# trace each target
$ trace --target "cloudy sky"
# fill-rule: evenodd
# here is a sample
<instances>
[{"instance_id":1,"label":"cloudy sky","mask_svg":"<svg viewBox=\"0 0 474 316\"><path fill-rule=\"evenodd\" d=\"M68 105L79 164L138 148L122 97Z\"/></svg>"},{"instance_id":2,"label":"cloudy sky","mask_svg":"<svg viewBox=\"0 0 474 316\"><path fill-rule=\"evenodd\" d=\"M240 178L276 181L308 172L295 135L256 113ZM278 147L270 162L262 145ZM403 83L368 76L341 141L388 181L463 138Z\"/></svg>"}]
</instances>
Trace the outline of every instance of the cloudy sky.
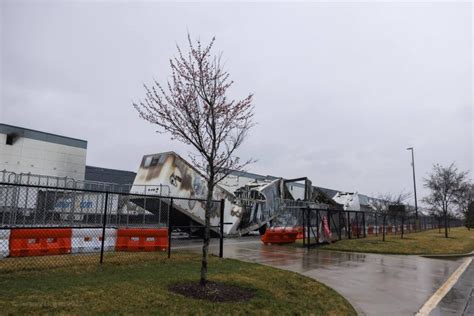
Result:
<instances>
[{"instance_id":1,"label":"cloudy sky","mask_svg":"<svg viewBox=\"0 0 474 316\"><path fill-rule=\"evenodd\" d=\"M372 194L412 190L411 157L405 147L414 146L417 171L417 182L421 197L425 192L421 180L434 163L448 164L455 161L461 169L473 169L473 151L472 2L379 3L372 2L302 3L180 3L103 1L99 2L1 1L1 77L0 122L88 140L87 164L136 171L142 155L173 150L185 156L190 149L155 132L155 127L139 119L131 103L144 97L143 83L165 82L169 76L168 59L176 53L175 44L185 45L188 30L192 37L207 41L216 35L216 52L223 51L227 69L236 83L231 92L232 97L244 97L250 92L255 94L256 119L258 123L239 152L241 157L259 159L248 171L285 177L309 176L314 184L336 189Z\"/></svg>"}]
</instances>

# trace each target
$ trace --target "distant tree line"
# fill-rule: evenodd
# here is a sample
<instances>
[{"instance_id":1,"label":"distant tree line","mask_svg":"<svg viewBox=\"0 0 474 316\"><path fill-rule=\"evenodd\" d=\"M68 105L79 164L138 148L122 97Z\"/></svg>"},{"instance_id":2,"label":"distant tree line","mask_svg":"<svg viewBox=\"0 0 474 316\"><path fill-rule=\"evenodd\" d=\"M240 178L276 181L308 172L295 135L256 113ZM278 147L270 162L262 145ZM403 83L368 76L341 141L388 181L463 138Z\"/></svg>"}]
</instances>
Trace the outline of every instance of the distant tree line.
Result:
<instances>
[{"instance_id":1,"label":"distant tree line","mask_svg":"<svg viewBox=\"0 0 474 316\"><path fill-rule=\"evenodd\" d=\"M468 180L468 171L459 171L454 162L447 167L442 166L438 164L434 165L432 170L424 180L424 186L431 191L423 200L430 208L431 214L439 218L444 220L445 237L448 238L448 219L451 215L453 217L460 216L464 217L465 225L470 229L472 225L473 184ZM469 211L469 205L471 205L471 211Z\"/></svg>"},{"instance_id":2,"label":"distant tree line","mask_svg":"<svg viewBox=\"0 0 474 316\"><path fill-rule=\"evenodd\" d=\"M449 218L463 218L465 225L468 229L474 228L474 185L468 178L469 171L460 171L453 162L448 168L435 163L432 170L424 179L424 186L429 190L429 194L421 200L429 206L429 214L437 218L439 226L443 223L446 238L448 238ZM379 194L376 199L372 199L370 203L375 212L376 216L382 220L382 236L385 242L387 218L391 217L398 217L404 219L414 212L414 208L405 202L411 194L402 193L396 194L386 193L384 194ZM400 236L403 238L403 228Z\"/></svg>"}]
</instances>

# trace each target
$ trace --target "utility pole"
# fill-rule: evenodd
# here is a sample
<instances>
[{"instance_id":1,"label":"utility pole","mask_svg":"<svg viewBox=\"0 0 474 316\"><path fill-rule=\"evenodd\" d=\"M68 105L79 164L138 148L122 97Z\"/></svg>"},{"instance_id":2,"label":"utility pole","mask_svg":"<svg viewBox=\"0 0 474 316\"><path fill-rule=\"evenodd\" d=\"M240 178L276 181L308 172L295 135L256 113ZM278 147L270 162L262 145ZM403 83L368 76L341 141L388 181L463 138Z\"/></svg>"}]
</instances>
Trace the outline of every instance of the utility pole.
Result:
<instances>
[{"instance_id":1,"label":"utility pole","mask_svg":"<svg viewBox=\"0 0 474 316\"><path fill-rule=\"evenodd\" d=\"M418 228L418 215L417 198L416 187L415 172L414 153L414 148L412 147L410 147L406 149L411 151L412 159L412 163L413 177L414 193L415 211L416 228Z\"/></svg>"}]
</instances>

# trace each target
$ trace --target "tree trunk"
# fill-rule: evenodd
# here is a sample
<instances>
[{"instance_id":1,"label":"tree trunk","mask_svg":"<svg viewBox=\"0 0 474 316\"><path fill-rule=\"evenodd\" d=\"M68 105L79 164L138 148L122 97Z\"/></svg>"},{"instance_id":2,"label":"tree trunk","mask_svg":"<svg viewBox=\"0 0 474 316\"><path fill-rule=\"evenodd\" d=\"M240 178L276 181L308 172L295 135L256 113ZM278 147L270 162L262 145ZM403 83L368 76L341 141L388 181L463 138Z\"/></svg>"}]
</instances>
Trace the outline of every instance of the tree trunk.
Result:
<instances>
[{"instance_id":1,"label":"tree trunk","mask_svg":"<svg viewBox=\"0 0 474 316\"><path fill-rule=\"evenodd\" d=\"M207 274L208 256L208 252L210 240L210 215L212 207L212 203L213 193L214 186L213 179L212 179L207 182L207 186L208 190L206 200L205 219L204 236L203 240L202 257L200 284L201 286L205 286L207 282Z\"/></svg>"},{"instance_id":2,"label":"tree trunk","mask_svg":"<svg viewBox=\"0 0 474 316\"><path fill-rule=\"evenodd\" d=\"M448 225L447 216L447 211L444 212L445 226L445 238L448 238L448 227L447 223Z\"/></svg>"},{"instance_id":3,"label":"tree trunk","mask_svg":"<svg viewBox=\"0 0 474 316\"><path fill-rule=\"evenodd\" d=\"M383 219L383 241L385 241L386 231L386 216L384 216Z\"/></svg>"}]
</instances>

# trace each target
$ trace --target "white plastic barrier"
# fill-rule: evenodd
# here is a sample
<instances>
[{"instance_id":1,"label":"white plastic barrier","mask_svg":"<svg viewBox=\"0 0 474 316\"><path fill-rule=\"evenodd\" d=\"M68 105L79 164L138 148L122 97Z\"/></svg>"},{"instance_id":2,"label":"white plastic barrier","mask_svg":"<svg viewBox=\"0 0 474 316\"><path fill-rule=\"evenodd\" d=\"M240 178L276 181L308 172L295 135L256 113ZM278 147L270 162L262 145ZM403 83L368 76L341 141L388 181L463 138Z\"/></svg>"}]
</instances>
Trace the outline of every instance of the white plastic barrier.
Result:
<instances>
[{"instance_id":1,"label":"white plastic barrier","mask_svg":"<svg viewBox=\"0 0 474 316\"><path fill-rule=\"evenodd\" d=\"M82 253L99 252L101 248L102 238L102 228L81 228L77 229L72 229L72 238L71 243L72 253ZM113 228L107 228L105 232L104 251L114 251L116 242L117 230Z\"/></svg>"},{"instance_id":2,"label":"white plastic barrier","mask_svg":"<svg viewBox=\"0 0 474 316\"><path fill-rule=\"evenodd\" d=\"M1 229L0 232L0 259L4 258L9 256L9 246L10 230L8 229Z\"/></svg>"}]
</instances>

